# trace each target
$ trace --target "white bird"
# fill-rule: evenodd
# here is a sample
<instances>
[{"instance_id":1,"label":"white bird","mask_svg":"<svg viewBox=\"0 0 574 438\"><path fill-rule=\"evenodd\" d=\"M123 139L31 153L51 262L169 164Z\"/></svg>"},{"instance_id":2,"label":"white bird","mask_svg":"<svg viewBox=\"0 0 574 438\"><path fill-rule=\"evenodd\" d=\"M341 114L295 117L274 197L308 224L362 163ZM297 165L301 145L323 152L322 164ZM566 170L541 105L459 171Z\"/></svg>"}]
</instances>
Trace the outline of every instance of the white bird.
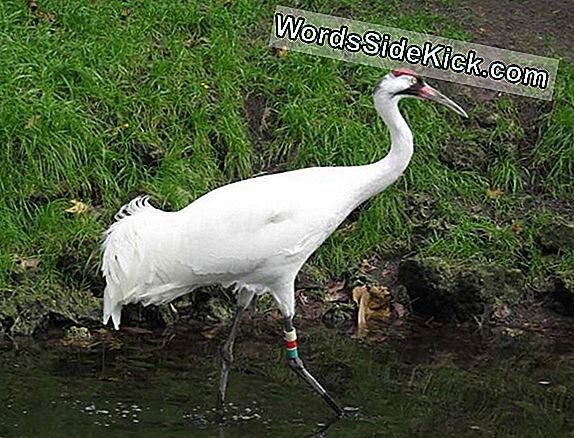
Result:
<instances>
[{"instance_id":1,"label":"white bird","mask_svg":"<svg viewBox=\"0 0 574 438\"><path fill-rule=\"evenodd\" d=\"M165 212L150 205L147 197L138 197L123 207L115 216L116 220L104 234L102 270L107 282L104 294L104 325L111 318L115 328L119 329L122 306L129 303L158 304L167 303L202 286L219 284L225 287L234 286L238 299L238 308L229 337L222 348L222 361L217 409L222 412L233 347L241 314L255 295L268 292L272 295L285 321L285 337L290 367L313 387L340 416L345 411L306 369L298 355L296 335L292 322L295 310L294 280L298 272L309 257L358 205L382 191L400 177L408 165L413 153L413 139L411 131L399 111L398 103L404 96L433 100L446 105L462 116L468 117L462 108L428 85L413 71L400 68L386 75L377 85L373 94L375 107L390 131L392 141L390 152L380 161L367 165L340 167L315 167L256 177L220 187L206 194L178 212Z\"/></svg>"}]
</instances>

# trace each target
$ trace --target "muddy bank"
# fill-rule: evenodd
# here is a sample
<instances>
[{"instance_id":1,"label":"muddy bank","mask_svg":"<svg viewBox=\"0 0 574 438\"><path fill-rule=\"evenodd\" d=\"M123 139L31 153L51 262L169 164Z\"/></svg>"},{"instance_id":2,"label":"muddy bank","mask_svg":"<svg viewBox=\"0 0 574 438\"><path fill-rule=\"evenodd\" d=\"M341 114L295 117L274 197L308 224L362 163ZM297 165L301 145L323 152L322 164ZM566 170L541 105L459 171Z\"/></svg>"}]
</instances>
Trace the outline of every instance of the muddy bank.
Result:
<instances>
[{"instance_id":1,"label":"muddy bank","mask_svg":"<svg viewBox=\"0 0 574 438\"><path fill-rule=\"evenodd\" d=\"M55 288L48 293L39 293L34 289L19 289L15 291L7 291L0 302L0 332L11 335L31 335L49 329L50 327L75 324L94 326L100 320L101 308L101 300L88 291L66 290L59 290Z\"/></svg>"},{"instance_id":2,"label":"muddy bank","mask_svg":"<svg viewBox=\"0 0 574 438\"><path fill-rule=\"evenodd\" d=\"M519 309L542 305L549 310L547 318L550 324L553 314L557 320L563 315L574 316L574 272L557 272L541 283L545 288L536 290L522 270L502 267L495 264L466 263L435 257L411 256L395 262L380 261L373 265L362 265L352 277L322 285L307 280L304 272L297 283L297 311L303 320L322 320L330 326L356 325L361 302L355 295L358 288L369 288L373 315L389 319L398 312L400 318L420 316L446 322L482 321L486 322L504 318ZM78 326L93 328L101 327L102 300L88 291L52 291L53 295L46 297L29 290L11 294L0 306L1 332L13 336L37 334L55 328ZM233 292L214 287L199 290L174 302L173 307L155 306L128 305L123 308L122 321L124 325L149 329L174 326L183 320L198 320L208 324L228 322L234 314L235 300ZM262 296L254 309L265 313L276 309L270 296ZM559 244L550 237L562 234L559 228L553 228L542 243L550 249ZM383 291L386 296L382 298L376 296L376 291ZM561 246L568 242L562 236L559 241Z\"/></svg>"}]
</instances>

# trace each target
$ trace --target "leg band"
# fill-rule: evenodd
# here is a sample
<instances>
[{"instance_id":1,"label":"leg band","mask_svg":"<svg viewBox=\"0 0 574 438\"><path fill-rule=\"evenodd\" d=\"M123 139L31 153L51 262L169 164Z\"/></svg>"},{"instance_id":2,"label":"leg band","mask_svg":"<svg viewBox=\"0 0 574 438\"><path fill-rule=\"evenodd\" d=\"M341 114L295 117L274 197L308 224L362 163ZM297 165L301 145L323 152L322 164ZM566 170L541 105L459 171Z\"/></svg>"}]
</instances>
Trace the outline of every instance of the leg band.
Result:
<instances>
[{"instance_id":1,"label":"leg band","mask_svg":"<svg viewBox=\"0 0 574 438\"><path fill-rule=\"evenodd\" d=\"M294 328L290 331L285 331L284 333L285 337L284 338L288 356L291 359L295 359L298 357L297 338L296 331Z\"/></svg>"}]
</instances>

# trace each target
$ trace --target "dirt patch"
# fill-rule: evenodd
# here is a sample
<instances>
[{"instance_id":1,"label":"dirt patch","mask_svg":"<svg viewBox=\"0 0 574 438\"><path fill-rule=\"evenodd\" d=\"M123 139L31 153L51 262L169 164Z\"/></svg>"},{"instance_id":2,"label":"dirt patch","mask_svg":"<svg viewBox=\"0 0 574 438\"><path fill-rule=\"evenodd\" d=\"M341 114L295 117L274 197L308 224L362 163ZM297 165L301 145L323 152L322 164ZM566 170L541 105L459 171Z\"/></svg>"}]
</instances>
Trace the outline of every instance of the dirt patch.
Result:
<instances>
[{"instance_id":1,"label":"dirt patch","mask_svg":"<svg viewBox=\"0 0 574 438\"><path fill-rule=\"evenodd\" d=\"M410 1L409 9L416 9L425 8L451 18L463 28L474 36L473 42L518 51L544 56L558 56L574 61L574 8L571 0L553 0L542 2L535 0L523 0L519 2L511 0L483 0L479 2L471 0L454 0L451 6L440 0Z\"/></svg>"},{"instance_id":2,"label":"dirt patch","mask_svg":"<svg viewBox=\"0 0 574 438\"><path fill-rule=\"evenodd\" d=\"M271 167L268 162L268 158L269 152L267 147L272 140L276 126L277 118L277 113L268 102L268 100L264 94L260 93L249 93L245 95L244 110L244 116L247 124L249 136L253 146L254 152L254 170L256 174L265 171L275 171L280 170L280 166Z\"/></svg>"},{"instance_id":3,"label":"dirt patch","mask_svg":"<svg viewBox=\"0 0 574 438\"><path fill-rule=\"evenodd\" d=\"M518 2L510 0L485 0L478 2L471 0L455 0L451 3L443 0L409 0L401 2L401 9L409 11L419 11L423 9L449 18L472 36L471 42L547 57L559 57L570 61L574 61L574 8L571 0L552 0L545 2L533 0L525 0ZM471 107L477 102L491 101L501 94L497 91L445 82L440 85L447 95L457 96L458 101ZM526 103L518 106L528 109L533 107L535 100L515 97L516 101ZM521 113L521 119L537 119ZM525 126L527 134L532 132Z\"/></svg>"}]
</instances>

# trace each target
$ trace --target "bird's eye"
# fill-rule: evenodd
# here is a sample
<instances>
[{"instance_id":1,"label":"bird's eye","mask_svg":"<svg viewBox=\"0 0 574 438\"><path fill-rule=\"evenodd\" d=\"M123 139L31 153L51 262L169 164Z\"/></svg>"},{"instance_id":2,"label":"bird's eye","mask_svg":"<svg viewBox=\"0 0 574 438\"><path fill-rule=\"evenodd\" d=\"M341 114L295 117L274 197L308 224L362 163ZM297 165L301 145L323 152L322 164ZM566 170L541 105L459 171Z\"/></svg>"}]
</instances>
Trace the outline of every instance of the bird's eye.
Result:
<instances>
[{"instance_id":1,"label":"bird's eye","mask_svg":"<svg viewBox=\"0 0 574 438\"><path fill-rule=\"evenodd\" d=\"M412 82L411 80L412 85L416 85L418 81L418 79L416 78L412 78Z\"/></svg>"}]
</instances>

